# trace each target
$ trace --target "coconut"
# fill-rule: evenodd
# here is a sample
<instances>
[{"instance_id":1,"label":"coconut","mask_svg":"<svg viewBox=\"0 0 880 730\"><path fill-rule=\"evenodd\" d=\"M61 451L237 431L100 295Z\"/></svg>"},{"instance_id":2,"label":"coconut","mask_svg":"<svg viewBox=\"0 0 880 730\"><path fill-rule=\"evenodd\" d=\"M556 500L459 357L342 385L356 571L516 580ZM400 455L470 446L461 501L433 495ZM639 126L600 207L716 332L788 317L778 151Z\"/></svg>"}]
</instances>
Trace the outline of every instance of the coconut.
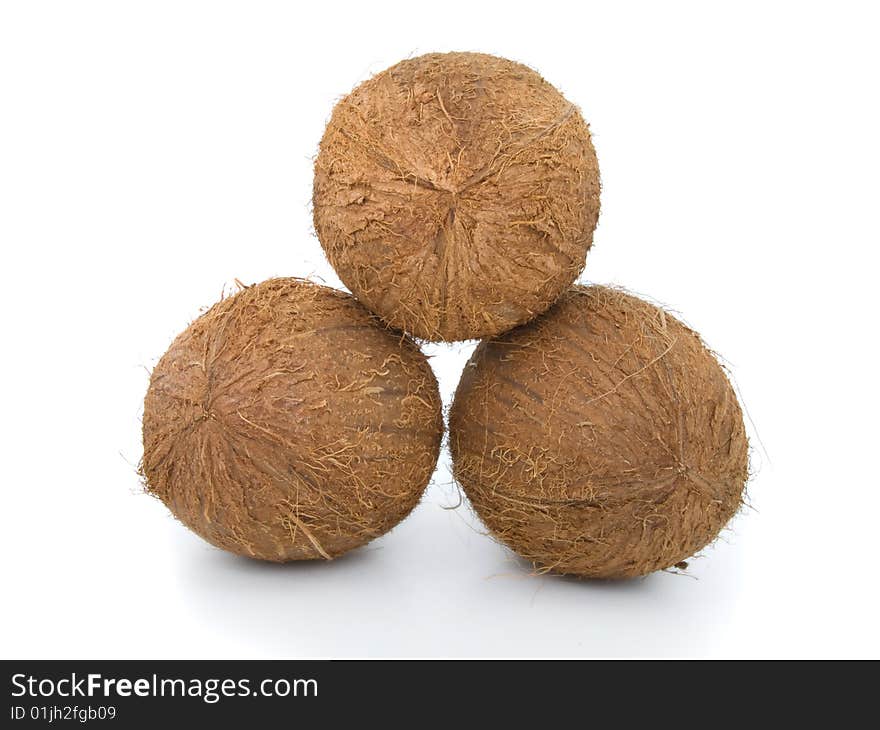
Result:
<instances>
[{"instance_id":1,"label":"coconut","mask_svg":"<svg viewBox=\"0 0 880 730\"><path fill-rule=\"evenodd\" d=\"M435 466L443 432L441 404L436 380L425 357L406 336L388 330L351 296L301 279L272 279L219 301L178 336L153 371L144 405L142 470L148 491L160 499L182 523L213 545L238 554L273 561L334 558L390 530L417 504Z\"/></svg>"},{"instance_id":2,"label":"coconut","mask_svg":"<svg viewBox=\"0 0 880 730\"><path fill-rule=\"evenodd\" d=\"M740 406L722 367L697 334L660 308L618 290L595 286L571 288L549 312L534 322L478 346L461 379L450 415L450 439L455 477L491 534L535 565L536 569L593 578L627 578L674 566L712 541L741 505L748 469L748 446Z\"/></svg>"},{"instance_id":3,"label":"coconut","mask_svg":"<svg viewBox=\"0 0 880 730\"><path fill-rule=\"evenodd\" d=\"M313 202L315 227L326 254L344 283L362 302L392 325L427 340L452 341L496 335L527 321L549 308L582 270L599 214L599 171L589 129L578 109L535 71L505 59L477 53L431 54L403 61L363 83L337 104L324 134L315 166Z\"/></svg>"}]
</instances>

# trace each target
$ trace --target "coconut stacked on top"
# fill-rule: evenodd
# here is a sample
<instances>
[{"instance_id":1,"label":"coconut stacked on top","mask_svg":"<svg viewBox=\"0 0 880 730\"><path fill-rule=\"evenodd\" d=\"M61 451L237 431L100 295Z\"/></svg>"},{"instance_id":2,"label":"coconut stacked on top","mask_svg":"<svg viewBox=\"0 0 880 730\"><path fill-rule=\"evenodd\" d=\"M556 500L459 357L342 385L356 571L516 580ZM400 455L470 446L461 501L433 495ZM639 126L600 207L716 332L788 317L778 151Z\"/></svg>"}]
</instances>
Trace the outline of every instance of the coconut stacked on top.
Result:
<instances>
[{"instance_id":1,"label":"coconut stacked on top","mask_svg":"<svg viewBox=\"0 0 880 730\"><path fill-rule=\"evenodd\" d=\"M366 305L389 324L426 340L451 341L494 336L526 322L548 309L582 271L599 214L599 170L589 130L579 110L534 71L517 63L481 53L431 54L404 61L366 81L338 103L327 126L315 165L314 224L326 254L343 282Z\"/></svg>"},{"instance_id":2,"label":"coconut stacked on top","mask_svg":"<svg viewBox=\"0 0 880 730\"><path fill-rule=\"evenodd\" d=\"M145 405L143 470L149 487L188 526L217 546L269 560L332 558L389 530L415 506L436 463L443 426L437 383L424 356L405 334L434 342L485 338L468 363L449 416L454 473L489 532L542 570L591 577L630 577L673 566L712 541L740 505L747 473L747 444L739 405L724 372L696 334L659 308L613 289L571 286L583 268L599 214L599 170L588 127L579 110L533 70L505 59L474 53L448 53L408 59L364 82L336 105L316 158L313 198L315 228L330 262L356 298L299 280L271 280L220 302L179 337L154 372Z\"/></svg>"}]
</instances>

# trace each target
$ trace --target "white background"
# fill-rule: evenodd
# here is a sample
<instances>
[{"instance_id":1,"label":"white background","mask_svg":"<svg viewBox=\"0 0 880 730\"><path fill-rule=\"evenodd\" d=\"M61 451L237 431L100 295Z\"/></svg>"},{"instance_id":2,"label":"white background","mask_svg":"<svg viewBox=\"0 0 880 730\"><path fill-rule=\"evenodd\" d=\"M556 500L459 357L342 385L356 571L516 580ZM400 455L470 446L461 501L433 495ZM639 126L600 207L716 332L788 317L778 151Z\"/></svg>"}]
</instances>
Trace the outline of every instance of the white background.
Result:
<instances>
[{"instance_id":1,"label":"white background","mask_svg":"<svg viewBox=\"0 0 880 730\"><path fill-rule=\"evenodd\" d=\"M679 656L880 656L877 617L878 435L877 348L880 145L878 23L869 3L722 3L383 2L345 3L29 2L0 5L0 172L2 488L2 657ZM436 50L481 50L531 64L582 108L593 130L603 177L602 214L584 280L625 285L679 311L730 363L753 425L752 506L689 571L613 585L537 576L485 536L456 493L445 454L421 506L390 535L333 564L267 565L225 555L186 532L138 483L141 403L151 368L176 334L237 278L250 283L275 275L313 275L338 286L311 228L312 157L334 102L357 83L403 57ZM447 403L472 346L428 347Z\"/></svg>"}]
</instances>

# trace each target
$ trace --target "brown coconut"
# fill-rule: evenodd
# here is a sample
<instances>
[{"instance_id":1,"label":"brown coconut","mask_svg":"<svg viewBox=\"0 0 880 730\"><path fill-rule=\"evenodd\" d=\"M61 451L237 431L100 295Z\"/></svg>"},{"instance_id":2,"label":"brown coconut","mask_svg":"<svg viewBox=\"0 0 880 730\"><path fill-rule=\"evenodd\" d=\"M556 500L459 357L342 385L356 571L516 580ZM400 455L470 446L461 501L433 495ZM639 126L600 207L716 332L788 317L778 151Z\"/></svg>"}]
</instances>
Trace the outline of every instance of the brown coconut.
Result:
<instances>
[{"instance_id":1,"label":"brown coconut","mask_svg":"<svg viewBox=\"0 0 880 730\"><path fill-rule=\"evenodd\" d=\"M343 282L362 302L392 325L427 340L450 341L493 336L527 321L548 308L582 271L599 213L599 170L589 130L579 110L533 70L512 61L477 53L431 54L403 61L363 83L337 104L322 140L315 166L314 223L324 250Z\"/></svg>"},{"instance_id":2,"label":"brown coconut","mask_svg":"<svg viewBox=\"0 0 880 730\"><path fill-rule=\"evenodd\" d=\"M501 337L480 344L465 369L451 410L450 437L455 476L490 533L541 570L594 578L626 578L673 566L710 543L741 505L748 469L747 440L740 406L722 367L696 334L662 309L618 290L597 286L571 288L546 315Z\"/></svg>"},{"instance_id":3,"label":"brown coconut","mask_svg":"<svg viewBox=\"0 0 880 730\"><path fill-rule=\"evenodd\" d=\"M274 561L334 558L390 530L414 508L429 480L438 456L443 428L437 382L425 357L407 337L388 330L351 296L301 279L272 279L220 301L179 335L153 371L144 407L142 470L149 492L161 499L181 522L213 545L242 555Z\"/></svg>"}]
</instances>

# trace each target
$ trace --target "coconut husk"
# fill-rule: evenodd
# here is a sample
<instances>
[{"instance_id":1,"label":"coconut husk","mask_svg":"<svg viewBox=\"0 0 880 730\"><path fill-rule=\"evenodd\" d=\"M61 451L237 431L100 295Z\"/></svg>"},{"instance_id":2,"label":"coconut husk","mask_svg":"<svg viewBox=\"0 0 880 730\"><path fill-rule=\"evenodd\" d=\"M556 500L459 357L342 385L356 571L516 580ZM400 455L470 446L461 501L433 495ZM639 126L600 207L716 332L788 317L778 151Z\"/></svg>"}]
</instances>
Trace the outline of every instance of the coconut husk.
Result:
<instances>
[{"instance_id":1,"label":"coconut husk","mask_svg":"<svg viewBox=\"0 0 880 730\"><path fill-rule=\"evenodd\" d=\"M546 311L582 270L599 214L599 170L589 130L579 110L536 72L520 64L480 53L431 54L403 61L363 83L335 106L316 159L313 202L315 227L326 254L343 282L362 302L391 325L428 340L451 341L497 335Z\"/></svg>"},{"instance_id":2,"label":"coconut husk","mask_svg":"<svg viewBox=\"0 0 880 730\"><path fill-rule=\"evenodd\" d=\"M298 279L275 279L245 289L215 305L178 336L152 373L144 407L142 472L149 492L162 500L179 520L210 543L233 553L274 561L334 558L394 528L418 502L437 461L443 429L437 382L426 359L408 337L388 330L350 295Z\"/></svg>"},{"instance_id":3,"label":"coconut husk","mask_svg":"<svg viewBox=\"0 0 880 730\"><path fill-rule=\"evenodd\" d=\"M597 286L571 288L546 315L527 325L478 346L464 372L450 414L450 441L456 478L490 533L541 570L594 578L627 578L674 566L710 543L741 506L748 470L748 444L739 403L722 367L695 332L660 308L618 290Z\"/></svg>"}]
</instances>

